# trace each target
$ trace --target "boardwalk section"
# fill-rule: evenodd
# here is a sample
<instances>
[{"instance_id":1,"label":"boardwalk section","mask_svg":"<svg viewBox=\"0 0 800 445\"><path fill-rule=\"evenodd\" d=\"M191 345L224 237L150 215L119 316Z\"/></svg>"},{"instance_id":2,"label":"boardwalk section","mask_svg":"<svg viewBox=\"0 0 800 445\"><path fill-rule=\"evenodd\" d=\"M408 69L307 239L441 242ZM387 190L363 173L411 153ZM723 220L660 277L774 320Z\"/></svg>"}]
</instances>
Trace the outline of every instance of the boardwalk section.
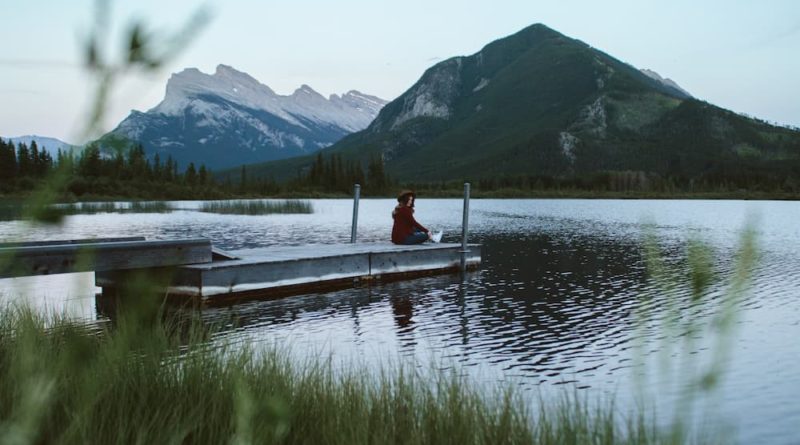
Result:
<instances>
[{"instance_id":1,"label":"boardwalk section","mask_svg":"<svg viewBox=\"0 0 800 445\"><path fill-rule=\"evenodd\" d=\"M409 246L396 245L386 242L320 245L277 246L228 252L213 248L209 239L156 240L148 241L141 237L8 243L0 245L0 278L94 271L96 286L103 288L103 296L122 296L126 299L135 298L143 293L163 295L174 301L188 301L211 305L249 298L270 298L350 286L366 281L400 279L477 267L481 261L481 245L472 244L464 248L461 244L431 243Z\"/></svg>"},{"instance_id":2,"label":"boardwalk section","mask_svg":"<svg viewBox=\"0 0 800 445\"><path fill-rule=\"evenodd\" d=\"M279 246L228 252L236 259L221 259L206 263L186 265L175 268L168 291L173 299L183 297L211 305L237 299L275 297L314 291L334 287L349 286L367 280L392 279L404 278L458 270L461 266L462 248L461 244L426 244L411 246L400 246L382 242L329 245ZM96 285L112 290L123 277L118 274L108 273L96 273ZM465 253L465 266L470 269L478 266L481 260L480 246L472 244Z\"/></svg>"},{"instance_id":3,"label":"boardwalk section","mask_svg":"<svg viewBox=\"0 0 800 445\"><path fill-rule=\"evenodd\" d=\"M0 244L0 278L93 271L97 272L169 267L197 263L211 262L213 258L211 242L206 239L160 240L147 241L142 237L121 238L7 243Z\"/></svg>"}]
</instances>

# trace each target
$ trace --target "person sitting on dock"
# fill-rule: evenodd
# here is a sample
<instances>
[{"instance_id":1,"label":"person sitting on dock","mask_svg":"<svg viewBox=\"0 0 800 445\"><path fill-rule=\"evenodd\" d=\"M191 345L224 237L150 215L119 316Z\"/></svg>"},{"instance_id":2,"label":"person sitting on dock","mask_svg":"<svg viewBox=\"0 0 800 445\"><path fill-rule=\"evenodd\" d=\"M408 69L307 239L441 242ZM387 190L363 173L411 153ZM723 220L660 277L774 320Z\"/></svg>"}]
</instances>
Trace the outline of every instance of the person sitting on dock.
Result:
<instances>
[{"instance_id":1,"label":"person sitting on dock","mask_svg":"<svg viewBox=\"0 0 800 445\"><path fill-rule=\"evenodd\" d=\"M393 210L392 215L394 222L392 232L392 242L396 244L402 244L406 245L419 244L431 239L430 231L416 221L413 215L414 211L415 194L413 191L405 190L398 195L398 204Z\"/></svg>"}]
</instances>

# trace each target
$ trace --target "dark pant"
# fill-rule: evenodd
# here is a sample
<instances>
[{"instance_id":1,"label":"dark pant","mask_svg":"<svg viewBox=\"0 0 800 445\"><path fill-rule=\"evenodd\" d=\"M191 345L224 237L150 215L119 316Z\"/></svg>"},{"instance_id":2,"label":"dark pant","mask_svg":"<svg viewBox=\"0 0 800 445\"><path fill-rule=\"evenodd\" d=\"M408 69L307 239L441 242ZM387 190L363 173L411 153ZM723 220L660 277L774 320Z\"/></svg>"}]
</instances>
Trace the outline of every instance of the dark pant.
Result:
<instances>
[{"instance_id":1,"label":"dark pant","mask_svg":"<svg viewBox=\"0 0 800 445\"><path fill-rule=\"evenodd\" d=\"M404 245L408 245L419 244L425 242L428 238L428 234L424 232L418 231L420 230L415 230L415 232L404 239L403 242Z\"/></svg>"}]
</instances>

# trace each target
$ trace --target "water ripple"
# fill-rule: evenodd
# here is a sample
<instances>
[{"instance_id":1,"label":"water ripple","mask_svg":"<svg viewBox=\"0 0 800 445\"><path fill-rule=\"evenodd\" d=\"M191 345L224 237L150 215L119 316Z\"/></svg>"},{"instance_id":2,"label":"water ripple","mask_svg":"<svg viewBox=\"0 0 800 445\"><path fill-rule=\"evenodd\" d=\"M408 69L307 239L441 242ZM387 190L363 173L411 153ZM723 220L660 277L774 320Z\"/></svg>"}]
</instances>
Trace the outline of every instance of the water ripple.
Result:
<instances>
[{"instance_id":1,"label":"water ripple","mask_svg":"<svg viewBox=\"0 0 800 445\"><path fill-rule=\"evenodd\" d=\"M512 380L524 391L568 384L583 389L618 393L642 367L649 367L661 408L668 407L677 390L661 384L662 376L675 368L682 350L702 362L712 358L719 347L714 334L734 270L739 232L752 212L761 213L758 235L760 259L753 272L752 295L739 305L719 410L740 425L743 444L772 435L774 443L789 443L794 426L800 423L800 375L794 371L800 364L800 298L800 241L796 227L799 202L534 200L475 200L472 204L470 240L484 244L482 270L465 276L439 276L247 304L203 311L203 320L223 326L222 338L247 345L286 343L298 354L320 354L380 365L390 356L424 369L431 363L440 369L463 368L477 380L491 384ZM231 216L182 211L166 215L88 215L68 217L63 227L27 226L17 222L0 222L0 237L7 239L59 239L97 236L208 237L219 247L230 250L292 244L329 244L349 241L351 209L348 200L317 200L314 215ZM2 280L6 295L24 294L45 306L75 306L88 318L103 318L94 311L91 283L54 298L52 289L74 289L57 276L36 280ZM700 239L713 249L715 284L695 302L686 275L686 248L688 239ZM460 230L460 200L421 200L417 204L417 216L426 226L445 230L445 241L456 241ZM380 241L389 238L391 200L364 199L359 216L359 241ZM676 286L666 290L648 281L642 243L645 230L655 231L664 261L675 274Z\"/></svg>"}]
</instances>

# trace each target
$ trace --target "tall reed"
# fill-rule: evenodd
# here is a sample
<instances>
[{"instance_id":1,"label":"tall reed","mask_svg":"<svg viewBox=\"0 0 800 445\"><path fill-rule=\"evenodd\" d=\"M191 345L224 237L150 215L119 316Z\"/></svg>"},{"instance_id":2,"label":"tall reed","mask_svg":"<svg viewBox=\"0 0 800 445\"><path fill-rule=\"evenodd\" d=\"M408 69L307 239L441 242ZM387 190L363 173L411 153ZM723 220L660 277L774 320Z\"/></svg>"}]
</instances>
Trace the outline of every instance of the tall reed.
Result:
<instances>
[{"instance_id":1,"label":"tall reed","mask_svg":"<svg viewBox=\"0 0 800 445\"><path fill-rule=\"evenodd\" d=\"M313 213L313 206L309 201L298 200L270 201L257 200L255 201L245 200L232 200L228 201L216 201L204 202L201 208L202 212L225 214L260 215L273 214L308 214Z\"/></svg>"},{"instance_id":2,"label":"tall reed","mask_svg":"<svg viewBox=\"0 0 800 445\"><path fill-rule=\"evenodd\" d=\"M571 444L661 443L658 432L637 416L627 422L611 406L595 409L575 395L549 404L541 400L535 417L531 405L510 389L489 396L472 388L466 379L445 370L426 377L404 366L372 373L355 367L348 371L334 370L330 360L314 359L299 363L279 348L268 348L263 353L208 341L210 332L199 323L147 322L127 316L101 328L74 323L61 316L44 316L27 309L13 308L0 311L0 443L32 444L147 443L416 444Z\"/></svg>"}]
</instances>

